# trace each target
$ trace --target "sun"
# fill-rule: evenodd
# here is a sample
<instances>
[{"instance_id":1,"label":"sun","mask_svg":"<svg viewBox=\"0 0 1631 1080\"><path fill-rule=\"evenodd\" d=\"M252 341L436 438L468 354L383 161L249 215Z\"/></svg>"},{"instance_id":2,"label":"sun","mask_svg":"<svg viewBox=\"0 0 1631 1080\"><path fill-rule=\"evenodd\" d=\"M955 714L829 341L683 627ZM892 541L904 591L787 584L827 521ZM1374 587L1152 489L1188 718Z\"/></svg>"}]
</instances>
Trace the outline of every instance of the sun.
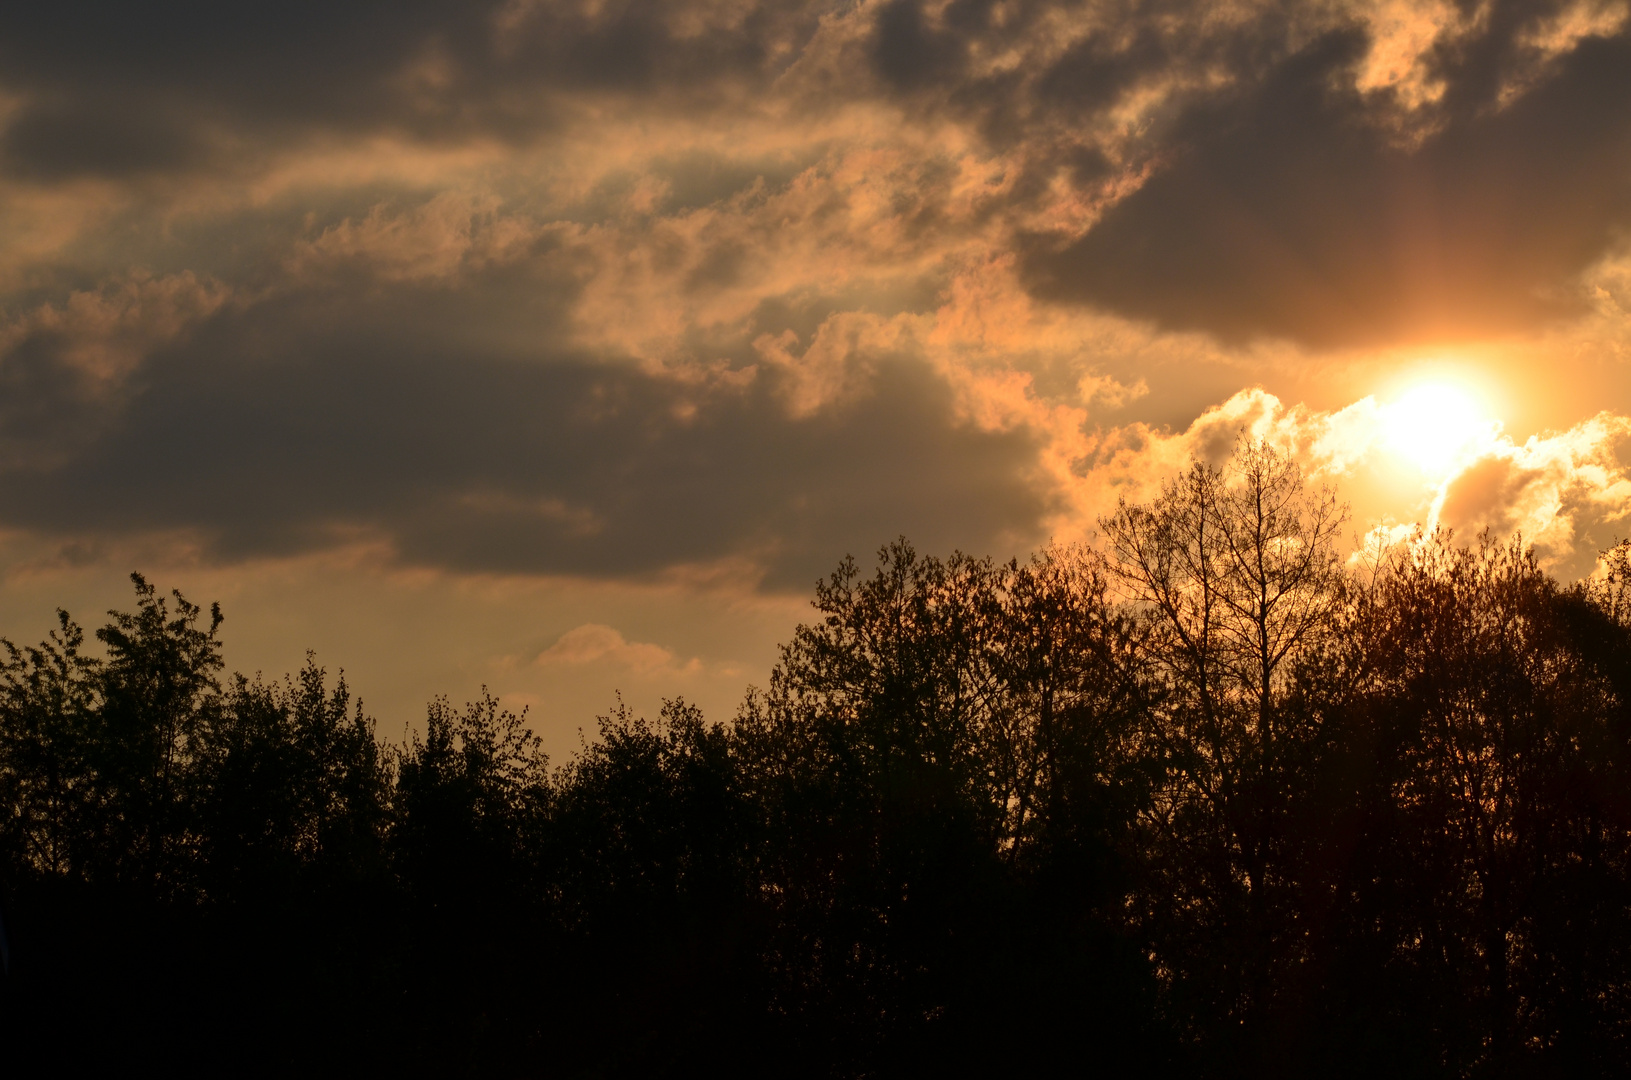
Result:
<instances>
[{"instance_id":1,"label":"sun","mask_svg":"<svg viewBox=\"0 0 1631 1080\"><path fill-rule=\"evenodd\" d=\"M1431 477L1438 480L1452 472L1458 462L1492 438L1500 424L1488 416L1474 397L1462 388L1446 383L1426 383L1412 388L1395 401L1381 408L1387 446Z\"/></svg>"}]
</instances>

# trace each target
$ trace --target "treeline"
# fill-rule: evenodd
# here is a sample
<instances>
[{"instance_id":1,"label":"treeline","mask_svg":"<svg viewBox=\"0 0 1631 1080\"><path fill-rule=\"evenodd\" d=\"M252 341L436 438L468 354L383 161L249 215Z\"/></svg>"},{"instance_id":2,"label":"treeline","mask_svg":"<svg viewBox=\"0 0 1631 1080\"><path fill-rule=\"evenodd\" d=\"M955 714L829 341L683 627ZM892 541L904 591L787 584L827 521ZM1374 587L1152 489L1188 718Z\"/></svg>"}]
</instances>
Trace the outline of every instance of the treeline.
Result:
<instances>
[{"instance_id":1,"label":"treeline","mask_svg":"<svg viewBox=\"0 0 1631 1080\"><path fill-rule=\"evenodd\" d=\"M1269 447L1245 445L1222 471L1196 462L1149 504L1125 504L1101 523L1102 549L1049 549L1025 564L921 556L899 541L866 573L848 559L816 591L820 620L798 629L769 681L723 726L676 700L652 724L619 710L579 755L552 769L521 719L486 698L462 709L434 702L420 735L394 746L315 664L279 683L221 678L220 619L137 579L137 606L96 631L98 659L68 616L43 645L9 650L0 670L0 905L9 935L1 1055L74 1067L560 1076L1186 1074L1201 1076L1623 1076L1631 1061L1631 548L1608 552L1606 575L1565 587L1519 544L1426 535L1347 563L1337 557L1341 509Z\"/></svg>"}]
</instances>

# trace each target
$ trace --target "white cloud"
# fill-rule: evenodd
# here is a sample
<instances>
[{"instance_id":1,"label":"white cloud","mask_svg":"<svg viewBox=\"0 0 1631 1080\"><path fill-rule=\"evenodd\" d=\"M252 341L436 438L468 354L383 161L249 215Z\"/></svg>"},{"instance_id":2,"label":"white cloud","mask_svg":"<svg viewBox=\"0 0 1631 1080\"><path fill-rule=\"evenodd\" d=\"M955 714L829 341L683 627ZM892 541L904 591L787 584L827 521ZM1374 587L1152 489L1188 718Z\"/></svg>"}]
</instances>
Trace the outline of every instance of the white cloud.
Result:
<instances>
[{"instance_id":1,"label":"white cloud","mask_svg":"<svg viewBox=\"0 0 1631 1080\"><path fill-rule=\"evenodd\" d=\"M1492 421L1451 461L1447 475L1433 483L1412 476L1410 462L1392 451L1395 434L1388 422L1388 406L1368 397L1333 412L1286 405L1268 392L1252 388L1210 408L1182 431L1170 432L1133 424L1104 434L1098 464L1083 477L1082 484L1094 497L1083 502L1103 514L1120 494L1132 501L1145 501L1192 458L1220 463L1240 436L1266 439L1294 453L1311 482L1332 481L1356 504L1353 524L1366 535L1360 546L1395 542L1419 525L1427 530L1444 525L1465 538L1487 529L1502 538L1521 533L1551 571L1569 579L1591 573L1598 552L1626 534L1631 503L1631 417L1605 412L1562 431L1536 434L1519 444Z\"/></svg>"}]
</instances>

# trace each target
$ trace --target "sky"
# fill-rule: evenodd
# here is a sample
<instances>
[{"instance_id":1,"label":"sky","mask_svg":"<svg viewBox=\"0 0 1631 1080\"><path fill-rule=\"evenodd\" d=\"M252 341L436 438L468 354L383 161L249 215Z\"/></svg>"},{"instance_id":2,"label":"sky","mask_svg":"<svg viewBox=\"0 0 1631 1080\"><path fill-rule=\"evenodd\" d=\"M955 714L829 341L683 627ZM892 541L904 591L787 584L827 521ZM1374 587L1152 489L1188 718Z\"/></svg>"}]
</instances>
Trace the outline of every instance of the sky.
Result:
<instances>
[{"instance_id":1,"label":"sky","mask_svg":"<svg viewBox=\"0 0 1631 1080\"><path fill-rule=\"evenodd\" d=\"M724 721L749 684L762 684L821 576L903 534L923 552L1022 557L1047 542L1087 543L1118 498L1145 499L1190 458L1221 461L1240 434L1274 440L1349 502L1351 542L1424 524L1525 536L1558 577L1580 578L1631 523L1631 26L1626 3L911 0L397 0L121 3L61 0L0 8L0 636L37 641L63 606L88 626L131 602L130 571L224 608L228 665L274 677L315 659L346 677L391 737L416 722L433 694L469 701L484 687L528 717L558 756L622 696L642 713L679 694Z\"/></svg>"}]
</instances>

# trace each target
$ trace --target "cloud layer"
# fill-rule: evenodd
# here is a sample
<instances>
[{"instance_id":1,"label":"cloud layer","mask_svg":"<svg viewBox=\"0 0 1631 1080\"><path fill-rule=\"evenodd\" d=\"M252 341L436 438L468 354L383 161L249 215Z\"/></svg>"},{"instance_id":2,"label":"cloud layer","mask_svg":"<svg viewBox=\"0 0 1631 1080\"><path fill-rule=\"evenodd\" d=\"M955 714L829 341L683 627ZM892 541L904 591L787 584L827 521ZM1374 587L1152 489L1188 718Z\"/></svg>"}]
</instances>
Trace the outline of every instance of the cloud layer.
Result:
<instances>
[{"instance_id":1,"label":"cloud layer","mask_svg":"<svg viewBox=\"0 0 1631 1080\"><path fill-rule=\"evenodd\" d=\"M1006 552L1089 531L1097 512L1194 450L1212 454L1246 413L1291 415L1239 391L1426 342L1533 339L1561 352L1622 347L1621 237L1631 218L1631 42L1623 3L1047 3L1016 0L833 2L534 0L412 3L18 4L0 16L0 524L79 551L135 536L165 537L218 564L372 544L399 564L441 571L650 579L726 572L775 588L801 589L839 556L905 532L926 548ZM1427 504L1446 522L1521 528L1583 551L1619 512L1615 417L1481 457Z\"/></svg>"}]
</instances>

